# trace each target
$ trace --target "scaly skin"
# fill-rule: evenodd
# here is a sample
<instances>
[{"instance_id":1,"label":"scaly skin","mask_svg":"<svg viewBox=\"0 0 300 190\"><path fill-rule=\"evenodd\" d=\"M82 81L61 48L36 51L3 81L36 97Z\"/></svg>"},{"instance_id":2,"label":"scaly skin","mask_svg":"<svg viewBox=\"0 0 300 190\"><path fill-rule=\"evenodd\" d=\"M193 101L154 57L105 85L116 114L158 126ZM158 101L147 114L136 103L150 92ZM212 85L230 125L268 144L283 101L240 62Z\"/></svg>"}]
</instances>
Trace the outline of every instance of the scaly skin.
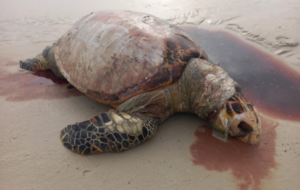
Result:
<instances>
[{"instance_id":1,"label":"scaly skin","mask_svg":"<svg viewBox=\"0 0 300 190\"><path fill-rule=\"evenodd\" d=\"M35 57L36 58L30 59L25 60L27 61L20 61L20 68L31 71L43 70L47 70L50 69L50 68L46 59L42 54L40 54Z\"/></svg>"},{"instance_id":2,"label":"scaly skin","mask_svg":"<svg viewBox=\"0 0 300 190\"><path fill-rule=\"evenodd\" d=\"M129 114L115 111L111 111L106 113L102 113L98 116L94 116L92 119L77 123L73 125L69 125L61 131L60 137L63 144L70 150L83 155L87 155L106 152L120 152L131 148L136 146L140 144L144 141L152 137L156 133L158 124L158 120L154 118L148 118L141 115L137 116L134 114Z\"/></svg>"},{"instance_id":3,"label":"scaly skin","mask_svg":"<svg viewBox=\"0 0 300 190\"><path fill-rule=\"evenodd\" d=\"M258 143L261 130L261 123L260 118L255 108L252 103L248 100L242 92L236 92L232 97L227 100L224 106L219 112L219 116L212 122L214 126L215 131L214 135L218 136L220 133L224 135L226 130L225 125L230 126L230 129L228 126L228 134L232 136L236 136L236 138L246 143L253 144L253 145Z\"/></svg>"}]
</instances>

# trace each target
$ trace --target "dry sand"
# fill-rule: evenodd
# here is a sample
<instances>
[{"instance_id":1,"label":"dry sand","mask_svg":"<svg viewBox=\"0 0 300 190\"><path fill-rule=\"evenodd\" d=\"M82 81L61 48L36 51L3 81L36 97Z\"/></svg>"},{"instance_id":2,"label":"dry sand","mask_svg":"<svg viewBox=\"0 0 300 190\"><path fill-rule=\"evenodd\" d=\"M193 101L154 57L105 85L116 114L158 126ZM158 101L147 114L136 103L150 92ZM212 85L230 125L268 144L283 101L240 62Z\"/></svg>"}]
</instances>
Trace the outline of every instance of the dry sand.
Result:
<instances>
[{"instance_id":1,"label":"dry sand","mask_svg":"<svg viewBox=\"0 0 300 190\"><path fill-rule=\"evenodd\" d=\"M260 146L258 152L251 150L253 154L269 155L239 162L239 154L228 161L227 150L218 162L209 162L213 157L209 149L204 152L206 161L196 160L197 143L208 148L211 142L215 150L219 147L227 149L210 138L202 135L204 128L199 127L203 122L194 115L176 114L161 125L157 134L149 141L131 150L122 153L82 156L65 149L59 139L59 132L66 125L89 118L103 111L107 111L110 107L98 103L91 99L71 92L63 86L51 85L41 85L38 98L31 93L37 93L33 87L20 79L8 80L9 76L16 76L20 73L27 77L33 77L19 70L17 61L37 55L46 46L54 42L78 19L92 11L124 9L146 12L168 20L175 24L188 24L210 29L223 29L243 38L244 40L276 57L300 74L300 12L300 2L296 0L281 1L277 0L226 1L220 0L202 1L204 0L174 1L170 0L158 1L153 0L145 2L136 0L130 1L105 1L95 0L77 1L71 0L49 1L33 0L29 1L17 0L0 0L0 75L0 125L0 190L25 189L143 189L284 189L295 190L300 188L300 123L272 118L272 127L268 128L264 142L265 146L272 145L270 149L264 149ZM248 165L258 170L246 170ZM28 84L29 91L20 87ZM199 137L207 140L199 142ZM214 167L219 164L223 167ZM199 147L199 152L204 148Z\"/></svg>"}]
</instances>

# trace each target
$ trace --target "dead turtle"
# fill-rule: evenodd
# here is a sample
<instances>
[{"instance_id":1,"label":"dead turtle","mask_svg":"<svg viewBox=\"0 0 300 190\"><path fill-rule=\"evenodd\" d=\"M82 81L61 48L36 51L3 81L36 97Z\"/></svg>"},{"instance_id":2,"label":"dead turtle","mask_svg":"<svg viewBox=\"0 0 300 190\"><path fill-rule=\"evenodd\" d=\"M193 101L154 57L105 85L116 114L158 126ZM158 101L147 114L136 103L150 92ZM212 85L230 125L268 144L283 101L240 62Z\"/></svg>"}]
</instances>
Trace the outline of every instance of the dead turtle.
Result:
<instances>
[{"instance_id":1,"label":"dead turtle","mask_svg":"<svg viewBox=\"0 0 300 190\"><path fill-rule=\"evenodd\" d=\"M46 47L43 52L32 59L20 62L20 67L27 70L46 70L50 69L60 77L65 78L80 91L102 103L112 105L115 109L98 115L88 120L65 127L60 134L60 138L63 144L69 149L80 154L86 155L105 152L120 152L136 146L153 136L156 132L159 124L176 112L183 112L194 113L203 119L209 121L213 129L213 136L226 141L228 135L235 136L242 141L251 144L257 144L260 133L260 119L252 103L245 97L237 83L228 76L227 72L218 66L211 63L206 54L192 38L176 26L154 16L144 13L128 11L103 11L90 14L77 21L72 28L50 47Z\"/></svg>"}]
</instances>

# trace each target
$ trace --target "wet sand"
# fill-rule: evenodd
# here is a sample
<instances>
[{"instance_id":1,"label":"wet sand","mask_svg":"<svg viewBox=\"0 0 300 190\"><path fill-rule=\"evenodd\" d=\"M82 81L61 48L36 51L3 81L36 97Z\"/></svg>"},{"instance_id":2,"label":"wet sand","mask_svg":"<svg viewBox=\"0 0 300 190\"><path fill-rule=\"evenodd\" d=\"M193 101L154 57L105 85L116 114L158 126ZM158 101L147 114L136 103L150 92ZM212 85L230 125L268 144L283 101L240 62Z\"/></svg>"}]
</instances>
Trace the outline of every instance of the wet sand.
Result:
<instances>
[{"instance_id":1,"label":"wet sand","mask_svg":"<svg viewBox=\"0 0 300 190\"><path fill-rule=\"evenodd\" d=\"M261 143L255 147L246 147L233 139L226 143L219 142L210 135L209 128L204 127L205 123L192 114L175 114L161 125L157 134L150 140L131 150L120 153L112 153L89 156L82 156L69 151L61 143L59 137L60 130L67 125L90 118L111 108L83 95L63 81L59 81L50 74L31 73L18 69L18 61L32 57L41 52L44 47L53 43L78 19L92 11L124 9L146 12L165 19L174 24L195 26L204 29L228 32L260 51L279 61L300 76L300 28L299 1L223 1L219 0L205 1L151 1L145 2L137 1L116 1L110 2L93 0L84 2L67 0L42 2L35 0L28 2L19 0L9 1L0 0L0 143L0 190L21 189L173 189L286 189L297 190L300 185L300 124L295 114L292 119L279 117L277 108L275 115L267 111L271 104L262 104L260 111L264 119L265 128ZM215 50L208 47L207 53L214 56ZM253 96L257 104L257 100L269 102ZM221 65L227 60L218 59ZM300 99L294 99L296 106ZM295 97L295 91L289 97ZM286 94L283 98L289 98Z\"/></svg>"}]
</instances>

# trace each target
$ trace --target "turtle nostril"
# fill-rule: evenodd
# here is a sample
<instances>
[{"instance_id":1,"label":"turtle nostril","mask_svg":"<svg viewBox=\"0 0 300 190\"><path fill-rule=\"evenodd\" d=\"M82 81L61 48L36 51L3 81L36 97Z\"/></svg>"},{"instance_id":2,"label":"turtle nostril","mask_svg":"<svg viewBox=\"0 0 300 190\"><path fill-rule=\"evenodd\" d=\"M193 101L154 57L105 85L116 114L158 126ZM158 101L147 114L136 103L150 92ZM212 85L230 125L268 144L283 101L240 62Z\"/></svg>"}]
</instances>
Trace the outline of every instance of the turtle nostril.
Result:
<instances>
[{"instance_id":1,"label":"turtle nostril","mask_svg":"<svg viewBox=\"0 0 300 190\"><path fill-rule=\"evenodd\" d=\"M238 127L242 133L247 133L247 134L253 131L253 127L247 123L243 121L241 121L238 126Z\"/></svg>"},{"instance_id":2,"label":"turtle nostril","mask_svg":"<svg viewBox=\"0 0 300 190\"><path fill-rule=\"evenodd\" d=\"M259 135L257 135L256 138L257 140L259 137Z\"/></svg>"}]
</instances>

